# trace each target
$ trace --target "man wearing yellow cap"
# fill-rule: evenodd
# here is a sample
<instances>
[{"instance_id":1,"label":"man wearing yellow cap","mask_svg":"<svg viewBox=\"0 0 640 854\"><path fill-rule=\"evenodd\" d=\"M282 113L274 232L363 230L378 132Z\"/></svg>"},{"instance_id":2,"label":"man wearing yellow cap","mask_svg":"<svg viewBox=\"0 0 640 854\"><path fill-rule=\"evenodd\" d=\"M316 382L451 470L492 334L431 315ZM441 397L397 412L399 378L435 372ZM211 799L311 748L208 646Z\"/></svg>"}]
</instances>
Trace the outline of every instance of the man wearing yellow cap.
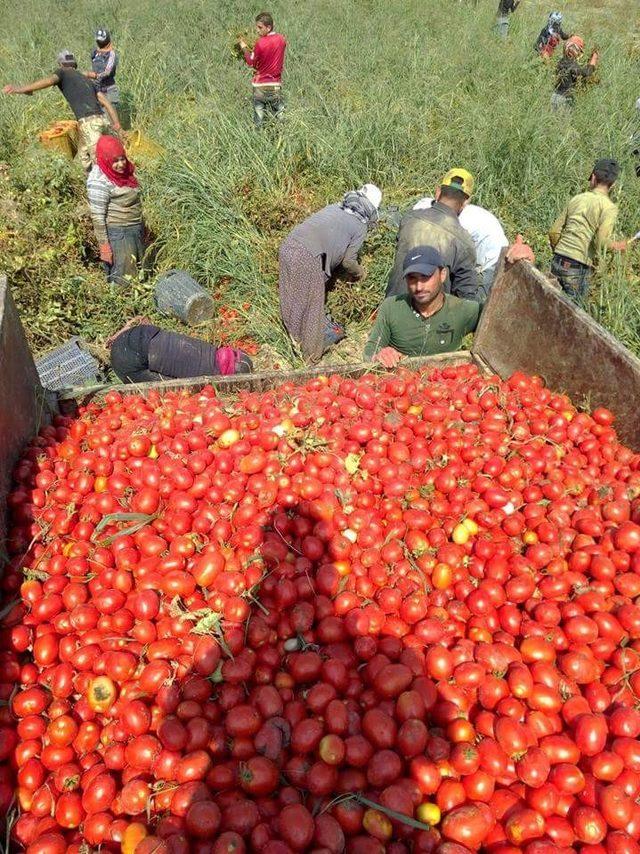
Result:
<instances>
[{"instance_id":1,"label":"man wearing yellow cap","mask_svg":"<svg viewBox=\"0 0 640 854\"><path fill-rule=\"evenodd\" d=\"M430 246L438 250L444 260L448 275L445 284L445 291L461 298L483 302L487 295L479 287L476 269L476 253L472 239L458 221L458 217L472 194L474 182L473 176L466 169L456 168L450 170L442 179L435 193L435 201L429 209L412 209L403 215L398 232L395 261L390 275L386 293L387 297L407 292L402 266L407 253L419 246Z\"/></svg>"}]
</instances>

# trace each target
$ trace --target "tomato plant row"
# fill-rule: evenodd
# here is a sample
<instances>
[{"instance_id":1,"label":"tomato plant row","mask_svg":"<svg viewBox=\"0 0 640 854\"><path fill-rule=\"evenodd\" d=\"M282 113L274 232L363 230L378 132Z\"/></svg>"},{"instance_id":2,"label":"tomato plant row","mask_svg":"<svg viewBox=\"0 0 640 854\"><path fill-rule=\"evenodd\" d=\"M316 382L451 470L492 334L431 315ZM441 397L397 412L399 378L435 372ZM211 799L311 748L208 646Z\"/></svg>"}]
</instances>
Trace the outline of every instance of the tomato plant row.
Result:
<instances>
[{"instance_id":1,"label":"tomato plant row","mask_svg":"<svg viewBox=\"0 0 640 854\"><path fill-rule=\"evenodd\" d=\"M0 633L0 807L17 806L10 831L14 846L31 854L100 851L134 854L217 854L221 852L399 854L406 852L524 854L637 854L640 850L640 457L618 443L608 410L583 413L536 378L517 374L505 382L464 365L431 373L318 379L224 402L209 387L197 394L108 395L73 417L57 417L29 446L14 471Z\"/></svg>"}]
</instances>

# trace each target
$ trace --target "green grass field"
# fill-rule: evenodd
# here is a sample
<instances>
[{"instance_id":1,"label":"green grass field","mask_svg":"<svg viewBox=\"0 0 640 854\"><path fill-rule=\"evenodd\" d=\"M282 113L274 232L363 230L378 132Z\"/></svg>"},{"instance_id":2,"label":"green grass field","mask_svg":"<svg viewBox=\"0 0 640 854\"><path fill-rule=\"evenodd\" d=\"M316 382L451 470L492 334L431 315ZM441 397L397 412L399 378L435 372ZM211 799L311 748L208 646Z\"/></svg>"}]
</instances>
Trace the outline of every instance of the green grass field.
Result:
<instances>
[{"instance_id":1,"label":"green grass field","mask_svg":"<svg viewBox=\"0 0 640 854\"><path fill-rule=\"evenodd\" d=\"M533 55L532 45L551 8L535 0L525 0L513 18L509 41L501 42L492 31L497 0L351 0L300 0L296 5L277 0L268 6L290 44L286 69L287 120L283 125L256 132L251 123L249 72L232 54L233 36L249 30L258 8L233 0L219 5L207 0L61 0L54 8L40 0L5 0L0 39L0 82L27 82L53 70L57 50L70 47L87 68L94 27L109 25L122 58L118 84L135 104L135 125L166 148L164 158L140 165L147 223L155 237L156 269L186 268L224 304L239 311L232 336L252 336L263 348L262 364L299 363L279 322L277 295L277 250L286 231L312 211L367 180L384 190L383 205L407 206L432 190L439 176L453 164L468 168L477 178L476 202L499 214L510 238L519 231L535 249L542 270L549 266L546 232L560 206L584 185L595 157L615 156L625 167L615 195L620 206L619 235L631 235L640 228L640 187L629 152L629 139L638 121L633 105L640 92L640 36L628 27L628 5L620 0L573 1L562 5L567 26L601 50L600 82L582 92L570 120L550 113L553 72ZM98 268L79 167L40 149L36 134L54 120L71 116L56 89L29 98L0 96L0 270L7 270L34 349L39 352L75 333L97 342L136 312L153 315L153 278L124 290L109 289ZM591 312L629 347L640 354L640 254L636 248L625 257L613 258L600 270L591 293ZM368 317L382 297L394 247L394 231L383 226L370 235L362 254L370 275L360 286L341 282L329 300L334 316L348 323L352 344L337 348L344 358L352 358L365 330ZM216 322L198 334L220 336Z\"/></svg>"}]
</instances>

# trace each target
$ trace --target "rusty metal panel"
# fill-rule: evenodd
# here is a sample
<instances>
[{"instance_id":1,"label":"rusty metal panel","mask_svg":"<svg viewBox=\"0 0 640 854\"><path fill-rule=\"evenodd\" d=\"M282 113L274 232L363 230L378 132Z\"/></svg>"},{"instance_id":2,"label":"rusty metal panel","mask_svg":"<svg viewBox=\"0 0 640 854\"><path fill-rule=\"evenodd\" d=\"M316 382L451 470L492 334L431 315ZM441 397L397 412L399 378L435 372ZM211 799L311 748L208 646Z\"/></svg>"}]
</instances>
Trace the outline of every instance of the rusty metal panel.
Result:
<instances>
[{"instance_id":1,"label":"rusty metal panel","mask_svg":"<svg viewBox=\"0 0 640 854\"><path fill-rule=\"evenodd\" d=\"M503 378L518 370L540 375L551 389L568 394L576 405L585 405L592 409L600 405L608 407L616 416L615 426L621 439L635 450L640 450L640 360L587 314L572 302L539 271L527 262L520 262L512 268L500 271L482 315L471 352L485 362Z\"/></svg>"},{"instance_id":2,"label":"rusty metal panel","mask_svg":"<svg viewBox=\"0 0 640 854\"><path fill-rule=\"evenodd\" d=\"M25 338L24 331L5 276L0 275L0 567L4 550L6 496L10 486L12 469L23 447L34 436L42 422L47 420L48 411L45 394L40 384L33 359Z\"/></svg>"},{"instance_id":3,"label":"rusty metal panel","mask_svg":"<svg viewBox=\"0 0 640 854\"><path fill-rule=\"evenodd\" d=\"M300 385L315 377L337 375L356 378L367 373L388 373L384 368L368 363L345 364L325 365L291 371L271 371L229 376L218 376L168 380L156 383L149 383L114 385L103 385L86 388L79 388L72 392L65 393L65 399L83 403L99 398L108 391L117 390L124 394L138 394L145 395L153 390L162 392L180 390L195 392L210 384L222 395L230 395L242 390L261 392L288 382ZM424 357L407 358L403 360L402 367L411 370L418 370L466 364L472 361L471 352L465 350Z\"/></svg>"}]
</instances>

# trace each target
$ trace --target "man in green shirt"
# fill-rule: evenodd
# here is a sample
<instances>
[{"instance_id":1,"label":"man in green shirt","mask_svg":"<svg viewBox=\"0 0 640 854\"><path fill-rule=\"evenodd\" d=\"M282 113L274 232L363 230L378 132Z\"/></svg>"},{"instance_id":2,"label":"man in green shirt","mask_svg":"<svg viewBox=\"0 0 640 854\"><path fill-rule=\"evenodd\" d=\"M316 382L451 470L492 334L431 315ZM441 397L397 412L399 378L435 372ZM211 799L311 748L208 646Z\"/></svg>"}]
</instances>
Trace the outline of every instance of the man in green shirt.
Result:
<instances>
[{"instance_id":1,"label":"man in green shirt","mask_svg":"<svg viewBox=\"0 0 640 854\"><path fill-rule=\"evenodd\" d=\"M409 293L387 297L380 306L375 323L364 349L364 360L377 362L388 368L392 368L405 356L422 356L453 351L458 349L464 336L476 330L481 308L479 303L461 299L444 292L448 271L441 253L432 246L419 246L406 253L403 263L403 272Z\"/></svg>"},{"instance_id":2,"label":"man in green shirt","mask_svg":"<svg viewBox=\"0 0 640 854\"><path fill-rule=\"evenodd\" d=\"M616 242L611 239L619 208L609 199L610 191L620 172L619 164L614 160L603 159L596 162L589 181L589 190L573 197L552 226L549 233L550 244L554 251L551 270L566 294L578 302L586 298L594 262L599 252L605 250L624 251L627 245L625 240Z\"/></svg>"}]
</instances>

